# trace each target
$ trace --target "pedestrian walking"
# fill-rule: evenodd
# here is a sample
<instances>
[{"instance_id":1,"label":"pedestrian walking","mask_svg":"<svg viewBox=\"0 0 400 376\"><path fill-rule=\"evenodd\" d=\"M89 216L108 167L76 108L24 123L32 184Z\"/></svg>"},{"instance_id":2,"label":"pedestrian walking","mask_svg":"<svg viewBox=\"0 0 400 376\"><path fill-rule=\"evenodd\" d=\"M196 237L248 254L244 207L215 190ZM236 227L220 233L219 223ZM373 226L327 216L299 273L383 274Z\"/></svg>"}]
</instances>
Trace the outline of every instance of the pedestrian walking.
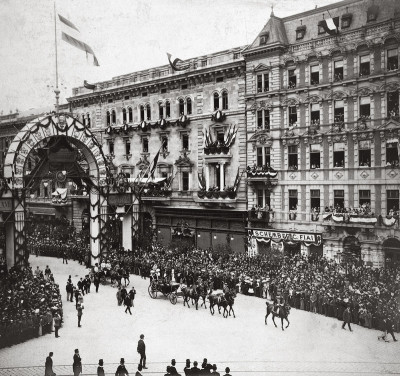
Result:
<instances>
[{"instance_id":1,"label":"pedestrian walking","mask_svg":"<svg viewBox=\"0 0 400 376\"><path fill-rule=\"evenodd\" d=\"M136 291L134 287L132 286L130 291L129 292L129 296L131 300L132 307L134 307L134 301L136 293Z\"/></svg>"},{"instance_id":2,"label":"pedestrian walking","mask_svg":"<svg viewBox=\"0 0 400 376\"><path fill-rule=\"evenodd\" d=\"M343 322L342 329L345 329L345 325L347 324L350 331L352 331L350 324L351 322L351 313L349 305L345 310L343 314Z\"/></svg>"},{"instance_id":3,"label":"pedestrian walking","mask_svg":"<svg viewBox=\"0 0 400 376\"><path fill-rule=\"evenodd\" d=\"M53 352L50 352L48 357L46 358L45 367L45 376L55 376L55 373L53 371L53 359L52 361Z\"/></svg>"},{"instance_id":4,"label":"pedestrian walking","mask_svg":"<svg viewBox=\"0 0 400 376\"><path fill-rule=\"evenodd\" d=\"M388 342L389 342L388 338L388 334L391 334L392 337L394 342L398 341L397 340L395 337L393 329L393 322L391 317L389 316L388 315L385 321L385 326L386 336L385 341Z\"/></svg>"},{"instance_id":5,"label":"pedestrian walking","mask_svg":"<svg viewBox=\"0 0 400 376\"><path fill-rule=\"evenodd\" d=\"M74 290L74 295L75 299L76 307L77 308L79 301L78 303L79 294L79 290L80 289L76 288Z\"/></svg>"},{"instance_id":6,"label":"pedestrian walking","mask_svg":"<svg viewBox=\"0 0 400 376\"><path fill-rule=\"evenodd\" d=\"M143 369L147 369L146 364L146 347L144 341L144 336L142 333L138 342L137 351L140 355L140 365Z\"/></svg>"},{"instance_id":7,"label":"pedestrian walking","mask_svg":"<svg viewBox=\"0 0 400 376\"><path fill-rule=\"evenodd\" d=\"M116 294L116 295L118 306L121 306L122 304L122 298L121 289L119 286Z\"/></svg>"},{"instance_id":8,"label":"pedestrian walking","mask_svg":"<svg viewBox=\"0 0 400 376\"><path fill-rule=\"evenodd\" d=\"M96 273L94 277L93 283L94 283L96 289L96 293L98 293L98 291L100 283L100 279L98 273Z\"/></svg>"},{"instance_id":9,"label":"pedestrian walking","mask_svg":"<svg viewBox=\"0 0 400 376\"><path fill-rule=\"evenodd\" d=\"M129 374L124 364L124 358L121 358L120 363L116 371L115 376L129 376Z\"/></svg>"},{"instance_id":10,"label":"pedestrian walking","mask_svg":"<svg viewBox=\"0 0 400 376\"><path fill-rule=\"evenodd\" d=\"M124 304L126 307L125 312L126 314L128 310L131 316L132 314L131 310L132 302L132 301L129 295L127 295L124 300Z\"/></svg>"},{"instance_id":11,"label":"pedestrian walking","mask_svg":"<svg viewBox=\"0 0 400 376\"><path fill-rule=\"evenodd\" d=\"M78 349L75 349L73 359L73 370L74 376L79 376L82 372L82 360L80 356L79 351Z\"/></svg>"},{"instance_id":12,"label":"pedestrian walking","mask_svg":"<svg viewBox=\"0 0 400 376\"><path fill-rule=\"evenodd\" d=\"M97 376L105 376L105 373L103 365L103 359L101 359L100 358L99 363L97 370Z\"/></svg>"},{"instance_id":13,"label":"pedestrian walking","mask_svg":"<svg viewBox=\"0 0 400 376\"><path fill-rule=\"evenodd\" d=\"M66 287L67 297L67 301L71 301L72 303L73 295L73 287L72 283L68 280Z\"/></svg>"},{"instance_id":14,"label":"pedestrian walking","mask_svg":"<svg viewBox=\"0 0 400 376\"><path fill-rule=\"evenodd\" d=\"M78 327L81 327L81 321L83 313L84 306L82 305L84 304L78 304L77 309L78 323Z\"/></svg>"},{"instance_id":15,"label":"pedestrian walking","mask_svg":"<svg viewBox=\"0 0 400 376\"><path fill-rule=\"evenodd\" d=\"M67 252L65 248L63 248L62 253L63 264L66 263L64 264L68 264L68 261Z\"/></svg>"},{"instance_id":16,"label":"pedestrian walking","mask_svg":"<svg viewBox=\"0 0 400 376\"><path fill-rule=\"evenodd\" d=\"M86 275L85 279L86 283L86 292L89 293L90 293L91 281L89 275Z\"/></svg>"},{"instance_id":17,"label":"pedestrian walking","mask_svg":"<svg viewBox=\"0 0 400 376\"><path fill-rule=\"evenodd\" d=\"M57 338L61 337L58 334L59 329L61 326L61 317L58 312L57 310L55 313L54 320L55 336Z\"/></svg>"}]
</instances>

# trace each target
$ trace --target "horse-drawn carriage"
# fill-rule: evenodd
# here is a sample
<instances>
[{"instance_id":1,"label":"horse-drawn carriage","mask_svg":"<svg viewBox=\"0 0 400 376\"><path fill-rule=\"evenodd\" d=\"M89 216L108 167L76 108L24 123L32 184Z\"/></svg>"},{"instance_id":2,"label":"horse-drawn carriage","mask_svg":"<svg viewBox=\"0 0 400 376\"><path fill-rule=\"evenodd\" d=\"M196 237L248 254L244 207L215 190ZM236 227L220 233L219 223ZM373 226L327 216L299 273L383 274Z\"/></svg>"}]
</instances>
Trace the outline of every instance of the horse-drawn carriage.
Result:
<instances>
[{"instance_id":1,"label":"horse-drawn carriage","mask_svg":"<svg viewBox=\"0 0 400 376\"><path fill-rule=\"evenodd\" d=\"M150 284L148 288L148 292L151 298L154 299L157 297L157 293L161 293L166 297L168 298L171 303L175 305L177 303L177 299L180 294L181 294L178 290L180 286L180 284L172 281L168 283L161 281L153 279Z\"/></svg>"}]
</instances>

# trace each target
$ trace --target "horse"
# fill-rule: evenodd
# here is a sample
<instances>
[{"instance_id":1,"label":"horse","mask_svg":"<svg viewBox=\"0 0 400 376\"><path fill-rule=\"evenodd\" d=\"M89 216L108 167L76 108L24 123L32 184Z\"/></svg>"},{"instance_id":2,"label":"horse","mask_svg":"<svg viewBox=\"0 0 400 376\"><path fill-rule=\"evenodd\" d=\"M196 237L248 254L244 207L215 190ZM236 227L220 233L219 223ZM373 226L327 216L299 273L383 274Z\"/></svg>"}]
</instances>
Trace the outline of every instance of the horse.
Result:
<instances>
[{"instance_id":1,"label":"horse","mask_svg":"<svg viewBox=\"0 0 400 376\"><path fill-rule=\"evenodd\" d=\"M221 313L220 308L221 308L221 304L223 293L213 294L211 293L208 295L210 312L213 316L215 312L214 306L217 305L219 314Z\"/></svg>"},{"instance_id":2,"label":"horse","mask_svg":"<svg viewBox=\"0 0 400 376\"><path fill-rule=\"evenodd\" d=\"M118 271L111 270L110 272L111 284L113 287L118 286L118 287L121 286L121 281L122 277L119 273Z\"/></svg>"},{"instance_id":3,"label":"horse","mask_svg":"<svg viewBox=\"0 0 400 376\"><path fill-rule=\"evenodd\" d=\"M198 310L198 305L199 295L196 289L197 288L190 287L189 289L187 286L183 285L181 288L182 294L183 292L184 306L187 304L187 307L190 308L190 305L189 302L191 298L193 300L195 304L196 310Z\"/></svg>"},{"instance_id":4,"label":"horse","mask_svg":"<svg viewBox=\"0 0 400 376\"><path fill-rule=\"evenodd\" d=\"M225 293L225 294L221 296L220 307L221 305L224 309L223 313L223 317L226 318L231 315L231 311L235 319L235 314L233 308L234 300L236 296L236 292L232 290L230 290ZM229 306L229 311L228 309Z\"/></svg>"},{"instance_id":5,"label":"horse","mask_svg":"<svg viewBox=\"0 0 400 376\"><path fill-rule=\"evenodd\" d=\"M280 306L277 313L274 310L274 304L266 301L267 311L265 318L265 325L267 325L267 318L272 312L272 317L275 327L278 327L277 326L274 319L276 315L278 317L281 319L281 323L282 331L284 330L283 326L283 322L284 318L287 322L287 324L286 328L288 328L290 324L288 318L290 311L291 307L285 303L284 305Z\"/></svg>"}]
</instances>

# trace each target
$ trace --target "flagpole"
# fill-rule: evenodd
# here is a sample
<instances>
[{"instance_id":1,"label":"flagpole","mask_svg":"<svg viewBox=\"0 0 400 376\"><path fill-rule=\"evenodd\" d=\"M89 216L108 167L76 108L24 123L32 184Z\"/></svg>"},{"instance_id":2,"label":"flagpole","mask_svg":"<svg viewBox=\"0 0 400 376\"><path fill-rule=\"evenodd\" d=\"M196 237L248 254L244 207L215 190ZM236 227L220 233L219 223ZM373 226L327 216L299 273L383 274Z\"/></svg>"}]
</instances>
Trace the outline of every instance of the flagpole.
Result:
<instances>
[{"instance_id":1,"label":"flagpole","mask_svg":"<svg viewBox=\"0 0 400 376\"><path fill-rule=\"evenodd\" d=\"M56 87L54 91L56 98L56 103L55 108L57 114L59 111L59 97L60 91L58 85L58 60L57 41L57 36L56 17L56 4L55 0L54 1L54 21L55 41L55 57L56 77Z\"/></svg>"}]
</instances>

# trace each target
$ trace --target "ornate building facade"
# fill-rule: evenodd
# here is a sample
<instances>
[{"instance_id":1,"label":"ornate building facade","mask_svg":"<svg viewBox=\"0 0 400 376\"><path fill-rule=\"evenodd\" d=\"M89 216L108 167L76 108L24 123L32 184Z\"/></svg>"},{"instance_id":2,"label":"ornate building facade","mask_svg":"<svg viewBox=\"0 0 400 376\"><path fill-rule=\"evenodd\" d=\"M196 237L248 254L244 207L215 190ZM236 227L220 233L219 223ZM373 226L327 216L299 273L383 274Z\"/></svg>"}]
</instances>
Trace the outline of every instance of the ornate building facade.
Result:
<instances>
[{"instance_id":1,"label":"ornate building facade","mask_svg":"<svg viewBox=\"0 0 400 376\"><path fill-rule=\"evenodd\" d=\"M270 247L309 254L314 252L339 260L356 257L371 265L378 266L400 260L400 232L398 223L399 199L399 138L400 134L399 111L399 70L400 4L394 0L381 1L379 7L370 0L351 0L334 4L284 18L278 18L273 14L254 42L242 52L246 62L247 159L248 204L249 208L249 251L255 253L266 252Z\"/></svg>"},{"instance_id":2,"label":"ornate building facade","mask_svg":"<svg viewBox=\"0 0 400 376\"><path fill-rule=\"evenodd\" d=\"M176 72L168 65L116 77L109 81L97 83L94 90L83 87L75 89L69 101L72 113L89 126L103 146L103 150L113 167L113 174L123 173L132 182L143 184L143 189L140 195L140 211L148 226L146 231L154 230L160 243L168 245L175 239L184 239L189 243L202 248L230 246L233 251L245 251L246 201L246 182L241 176L246 167L246 155L245 90L244 61L240 53L243 47L188 60L190 68L183 72ZM152 178L146 170L160 150L157 167Z\"/></svg>"},{"instance_id":3,"label":"ornate building facade","mask_svg":"<svg viewBox=\"0 0 400 376\"><path fill-rule=\"evenodd\" d=\"M258 254L274 250L322 254L338 261L356 258L375 267L400 261L399 194L400 189L399 148L400 127L399 116L399 69L400 4L395 0L382 0L379 7L371 0L348 0L280 19L272 13L267 23L251 45L185 60L190 69L176 72L168 65L116 77L89 87L74 88L68 109L94 133L109 161L114 177L119 174L142 187L139 194L142 233L155 235L161 243L168 245L178 238L201 248L227 246L234 251ZM3 151L7 148L6 141L13 133L13 120L5 119L1 128ZM109 204L114 212L124 212L124 201L113 198ZM149 166L159 151L159 159L153 175ZM67 214L77 222L83 207ZM131 225L123 223L123 231L128 233ZM30 201L32 207L37 198L34 194ZM38 197L46 194L43 186ZM124 245L133 244L125 239Z\"/></svg>"}]
</instances>

